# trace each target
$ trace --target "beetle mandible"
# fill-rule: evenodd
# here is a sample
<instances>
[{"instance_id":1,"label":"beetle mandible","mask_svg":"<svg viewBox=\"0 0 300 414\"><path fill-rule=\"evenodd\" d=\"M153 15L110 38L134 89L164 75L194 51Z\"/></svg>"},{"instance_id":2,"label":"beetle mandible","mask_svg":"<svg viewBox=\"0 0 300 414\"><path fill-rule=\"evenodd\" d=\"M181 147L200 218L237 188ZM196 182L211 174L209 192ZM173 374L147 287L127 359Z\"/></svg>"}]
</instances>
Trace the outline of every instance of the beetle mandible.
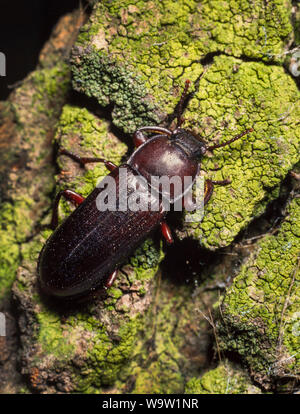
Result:
<instances>
[{"instance_id":1,"label":"beetle mandible","mask_svg":"<svg viewBox=\"0 0 300 414\"><path fill-rule=\"evenodd\" d=\"M39 284L43 292L48 295L60 298L75 298L83 296L99 288L107 288L111 286L116 276L118 267L124 262L155 228L161 227L162 234L168 243L173 243L171 232L165 221L167 212L161 200L157 211L100 211L96 204L96 200L102 189L96 187L86 199L73 191L68 189L60 191L55 198L51 223L51 227L56 229L45 244L39 256L38 265ZM193 183L200 171L200 166L199 162L205 153L230 144L253 130L249 129L229 140L223 143L209 146L187 130L180 128L183 122L182 115L184 103L186 99L190 81L186 81L184 90L177 106L177 123L173 130L157 126L145 126L138 129L134 134L133 138L136 149L126 163L118 167L111 162L101 158L81 157L63 149L59 153L68 156L83 165L94 162L103 162L110 172L109 176L115 180L117 192L120 184L120 167L124 168L127 173L128 180L133 181L139 176L144 177L149 185L144 197L149 197L150 176L166 176L170 177L177 175L183 179L187 176L192 177ZM58 227L58 205L62 196L78 206L62 224ZM229 180L217 181L205 180L204 205L208 202L212 194L214 185L223 185L230 184ZM145 133L154 133L159 134L149 138Z\"/></svg>"}]
</instances>

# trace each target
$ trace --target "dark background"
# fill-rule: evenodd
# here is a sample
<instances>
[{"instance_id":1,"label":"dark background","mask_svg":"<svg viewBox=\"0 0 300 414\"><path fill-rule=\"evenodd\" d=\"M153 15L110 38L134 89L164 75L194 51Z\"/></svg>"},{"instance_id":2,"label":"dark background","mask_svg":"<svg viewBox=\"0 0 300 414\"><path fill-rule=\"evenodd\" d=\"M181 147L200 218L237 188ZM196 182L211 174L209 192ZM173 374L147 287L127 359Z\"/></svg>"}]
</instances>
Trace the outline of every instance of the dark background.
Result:
<instances>
[{"instance_id":1,"label":"dark background","mask_svg":"<svg viewBox=\"0 0 300 414\"><path fill-rule=\"evenodd\" d=\"M40 50L49 37L52 29L61 16L79 7L79 0L22 0L18 1L14 0L1 0L0 7L0 52L4 53L6 57L6 77L0 76L0 100L5 100L11 91L8 86L23 79L27 74L35 68Z\"/></svg>"}]
</instances>

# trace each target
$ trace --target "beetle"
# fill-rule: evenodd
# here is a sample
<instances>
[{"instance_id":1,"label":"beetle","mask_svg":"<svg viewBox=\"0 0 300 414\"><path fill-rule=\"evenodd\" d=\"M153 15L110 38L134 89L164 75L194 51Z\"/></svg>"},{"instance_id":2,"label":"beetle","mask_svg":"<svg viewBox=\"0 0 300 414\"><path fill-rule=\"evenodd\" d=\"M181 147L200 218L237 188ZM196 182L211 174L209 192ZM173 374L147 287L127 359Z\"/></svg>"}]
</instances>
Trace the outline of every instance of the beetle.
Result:
<instances>
[{"instance_id":1,"label":"beetle","mask_svg":"<svg viewBox=\"0 0 300 414\"><path fill-rule=\"evenodd\" d=\"M100 211L97 207L97 198L103 189L96 187L86 199L70 189L63 190L58 193L54 202L51 224L54 231L40 253L38 261L38 282L43 293L58 298L78 298L97 290L111 286L121 265L148 236L154 230L160 226L163 236L170 245L173 241L171 232L165 220L167 212L162 199L164 195L159 192L153 195L150 191L150 180L152 176L178 176L183 179L187 176L191 177L193 184L200 171L200 159L208 152L230 144L253 130L249 129L229 140L223 143L209 146L189 131L181 128L183 107L186 100L190 81L186 81L184 90L177 106L176 125L174 130L158 126L145 126L138 129L133 136L135 150L126 163L119 167L103 158L81 157L64 149L59 153L68 156L83 166L88 163L103 162L110 172L109 176L114 179L117 191L120 186L120 171L121 167L126 171L128 181L133 185L138 177L143 177L147 184L143 195L148 199L157 197L158 207L157 211ZM58 207L61 196L79 206L58 227ZM212 195L214 185L228 185L230 180L217 181L205 180L204 206ZM148 137L147 133L156 134ZM178 195L183 198L184 192Z\"/></svg>"}]
</instances>

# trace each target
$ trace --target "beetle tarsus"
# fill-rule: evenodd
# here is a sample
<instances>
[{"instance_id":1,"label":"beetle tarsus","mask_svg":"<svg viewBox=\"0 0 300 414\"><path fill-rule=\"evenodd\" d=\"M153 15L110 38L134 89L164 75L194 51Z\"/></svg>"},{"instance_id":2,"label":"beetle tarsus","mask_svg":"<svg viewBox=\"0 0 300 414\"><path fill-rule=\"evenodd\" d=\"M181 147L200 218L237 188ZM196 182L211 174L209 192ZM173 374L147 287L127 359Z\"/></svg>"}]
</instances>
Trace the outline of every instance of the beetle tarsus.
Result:
<instances>
[{"instance_id":1,"label":"beetle tarsus","mask_svg":"<svg viewBox=\"0 0 300 414\"><path fill-rule=\"evenodd\" d=\"M104 286L105 289L107 289L111 287L114 282L114 280L115 280L118 273L118 270L117 269L113 271L109 276Z\"/></svg>"},{"instance_id":2,"label":"beetle tarsus","mask_svg":"<svg viewBox=\"0 0 300 414\"><path fill-rule=\"evenodd\" d=\"M213 182L211 180L207 179L205 182L204 199L204 205L206 205L210 199L212 195L214 186Z\"/></svg>"}]
</instances>

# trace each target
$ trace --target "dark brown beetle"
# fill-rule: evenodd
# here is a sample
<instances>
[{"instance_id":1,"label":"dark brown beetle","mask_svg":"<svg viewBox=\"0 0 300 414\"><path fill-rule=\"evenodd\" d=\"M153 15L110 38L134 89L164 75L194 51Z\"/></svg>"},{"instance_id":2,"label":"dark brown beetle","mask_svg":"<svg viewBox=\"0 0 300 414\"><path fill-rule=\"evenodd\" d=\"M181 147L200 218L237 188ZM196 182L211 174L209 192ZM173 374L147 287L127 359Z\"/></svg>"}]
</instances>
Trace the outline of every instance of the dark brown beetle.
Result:
<instances>
[{"instance_id":1,"label":"dark brown beetle","mask_svg":"<svg viewBox=\"0 0 300 414\"><path fill-rule=\"evenodd\" d=\"M161 226L162 234L169 244L173 241L169 227L165 222L166 211L161 195L157 194L159 208L155 211L100 211L97 205L97 198L103 189L96 187L86 199L71 190L64 190L58 193L55 200L51 224L53 228L57 227L43 248L40 254L38 264L39 283L42 291L48 295L64 298L68 297L73 298L82 296L102 287L110 287L116 275L118 267L124 262L155 228ZM62 149L61 153L69 156L82 165L93 162L102 162L112 172L108 175L115 179L117 194L120 186L120 167L124 168L127 174L128 180L133 186L138 176L144 177L148 186L145 190L144 197L148 199L154 196L150 191L150 177L155 176L159 177L164 176L172 177L176 175L182 178L189 176L194 182L200 170L199 161L205 153L232 143L253 129L247 130L225 143L209 146L200 141L190 132L181 128L182 120L182 108L190 82L188 80L178 105L177 124L173 131L162 127L148 126L138 129L134 135L134 143L137 148L126 164L118 167L111 162L100 158L83 158ZM58 206L61 195L79 206L58 228ZM206 180L205 185L204 205L210 199L214 184L223 185L229 184L229 180L219 181ZM160 134L150 138L146 137L144 132ZM183 193L178 195L183 198Z\"/></svg>"}]
</instances>

